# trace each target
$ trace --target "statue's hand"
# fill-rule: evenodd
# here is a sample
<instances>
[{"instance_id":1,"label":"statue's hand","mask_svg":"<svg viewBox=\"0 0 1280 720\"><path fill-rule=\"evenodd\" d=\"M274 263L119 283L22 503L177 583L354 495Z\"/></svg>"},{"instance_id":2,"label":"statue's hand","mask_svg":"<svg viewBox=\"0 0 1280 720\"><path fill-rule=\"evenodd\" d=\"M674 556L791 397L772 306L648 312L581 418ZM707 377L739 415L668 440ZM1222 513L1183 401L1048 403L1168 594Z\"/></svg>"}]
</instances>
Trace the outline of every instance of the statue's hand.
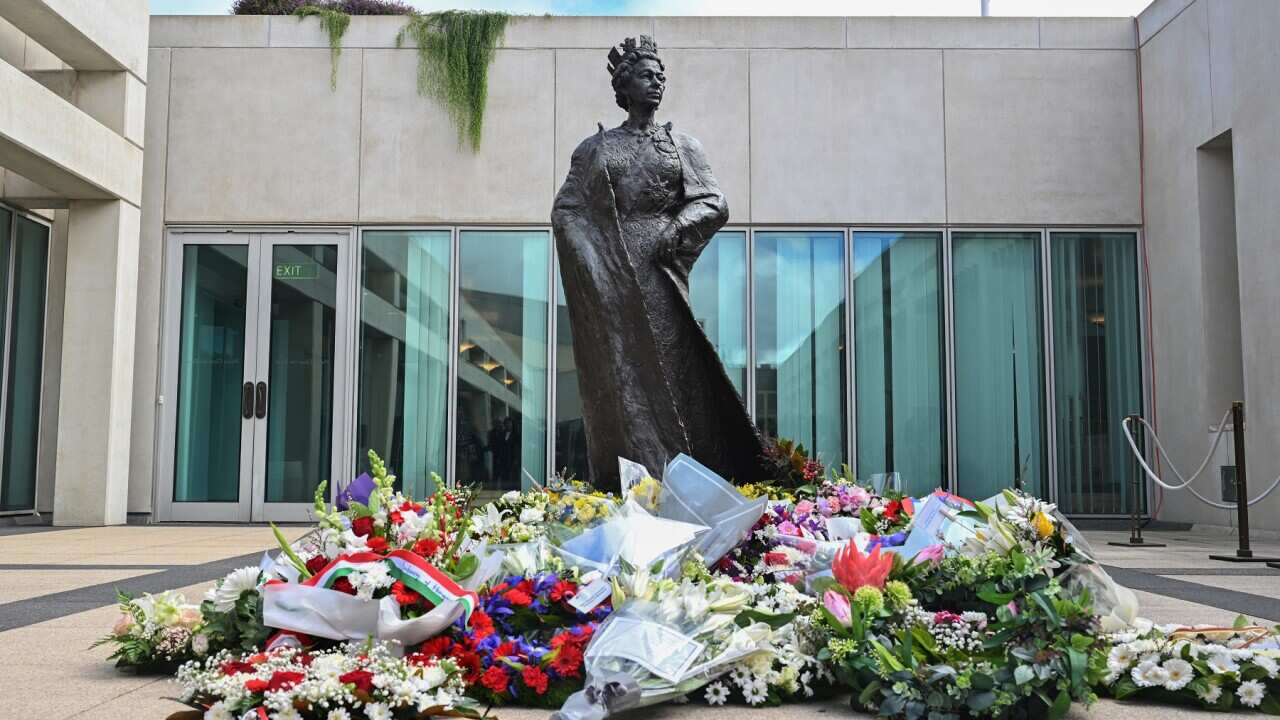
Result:
<instances>
[{"instance_id":1,"label":"statue's hand","mask_svg":"<svg viewBox=\"0 0 1280 720\"><path fill-rule=\"evenodd\" d=\"M677 219L673 219L664 229L659 240L657 250L657 260L673 264L683 241L685 226Z\"/></svg>"}]
</instances>

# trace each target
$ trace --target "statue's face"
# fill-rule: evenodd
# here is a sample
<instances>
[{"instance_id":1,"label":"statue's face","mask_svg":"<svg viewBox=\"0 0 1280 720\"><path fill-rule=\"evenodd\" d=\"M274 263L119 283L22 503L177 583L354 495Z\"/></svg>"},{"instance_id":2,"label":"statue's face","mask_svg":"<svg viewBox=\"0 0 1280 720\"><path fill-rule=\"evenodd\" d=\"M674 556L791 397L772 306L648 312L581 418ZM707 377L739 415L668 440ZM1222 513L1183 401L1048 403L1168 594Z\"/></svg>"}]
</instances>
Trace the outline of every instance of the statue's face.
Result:
<instances>
[{"instance_id":1,"label":"statue's face","mask_svg":"<svg viewBox=\"0 0 1280 720\"><path fill-rule=\"evenodd\" d=\"M625 92L632 107L638 106L643 107L647 106L656 108L661 102L665 88L666 79L659 62L649 59L643 59L634 65L625 88Z\"/></svg>"}]
</instances>

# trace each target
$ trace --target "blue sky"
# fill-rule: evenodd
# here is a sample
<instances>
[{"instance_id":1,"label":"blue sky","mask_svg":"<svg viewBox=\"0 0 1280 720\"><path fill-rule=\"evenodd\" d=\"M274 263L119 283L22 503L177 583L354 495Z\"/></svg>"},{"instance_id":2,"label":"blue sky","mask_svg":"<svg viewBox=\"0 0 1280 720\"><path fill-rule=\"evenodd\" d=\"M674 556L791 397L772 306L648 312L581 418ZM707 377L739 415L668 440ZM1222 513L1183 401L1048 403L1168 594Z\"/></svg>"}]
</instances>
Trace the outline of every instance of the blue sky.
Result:
<instances>
[{"instance_id":1,"label":"blue sky","mask_svg":"<svg viewBox=\"0 0 1280 720\"><path fill-rule=\"evenodd\" d=\"M602 15L814 15L837 16L882 15L973 15L979 14L980 0L470 0L408 0L422 10L456 9L499 9L519 14ZM991 15L1034 16L1132 16L1141 11L1152 0L990 0ZM151 0L152 14L225 14L233 0Z\"/></svg>"}]
</instances>

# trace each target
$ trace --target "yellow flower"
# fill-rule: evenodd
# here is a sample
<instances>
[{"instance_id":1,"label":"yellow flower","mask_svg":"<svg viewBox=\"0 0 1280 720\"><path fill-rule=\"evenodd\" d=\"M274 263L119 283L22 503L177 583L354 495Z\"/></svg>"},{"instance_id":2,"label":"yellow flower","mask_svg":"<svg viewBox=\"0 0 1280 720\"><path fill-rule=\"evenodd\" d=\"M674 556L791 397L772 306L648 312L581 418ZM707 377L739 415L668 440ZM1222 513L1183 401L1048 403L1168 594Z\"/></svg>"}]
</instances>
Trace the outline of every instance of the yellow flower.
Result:
<instances>
[{"instance_id":1,"label":"yellow flower","mask_svg":"<svg viewBox=\"0 0 1280 720\"><path fill-rule=\"evenodd\" d=\"M574 503L574 510L576 519L581 522L588 522L594 518L596 514L596 509L593 503L585 497Z\"/></svg>"},{"instance_id":2,"label":"yellow flower","mask_svg":"<svg viewBox=\"0 0 1280 720\"><path fill-rule=\"evenodd\" d=\"M1033 526L1039 538L1044 539L1049 537L1054 532L1054 526L1051 518L1043 512L1038 512L1033 519Z\"/></svg>"}]
</instances>

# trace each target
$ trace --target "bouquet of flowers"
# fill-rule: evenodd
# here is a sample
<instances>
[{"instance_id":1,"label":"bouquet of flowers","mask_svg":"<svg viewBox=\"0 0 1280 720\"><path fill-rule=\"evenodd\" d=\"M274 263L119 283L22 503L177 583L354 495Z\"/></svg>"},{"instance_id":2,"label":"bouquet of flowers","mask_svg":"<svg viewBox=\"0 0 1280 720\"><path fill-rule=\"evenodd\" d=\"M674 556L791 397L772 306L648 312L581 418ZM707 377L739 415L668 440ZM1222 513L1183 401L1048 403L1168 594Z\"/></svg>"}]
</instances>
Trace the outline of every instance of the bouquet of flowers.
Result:
<instances>
[{"instance_id":1,"label":"bouquet of flowers","mask_svg":"<svg viewBox=\"0 0 1280 720\"><path fill-rule=\"evenodd\" d=\"M398 658L380 643L364 643L312 653L290 647L244 656L222 651L202 661L191 661L180 668L176 677L183 688L182 701L197 711L189 715L210 720L236 720L243 717L268 717L283 720L346 720L357 717L372 720L405 720L443 715L476 716L472 703L464 696L461 669L452 659ZM185 718L188 714L178 713L170 719Z\"/></svg>"},{"instance_id":2,"label":"bouquet of flowers","mask_svg":"<svg viewBox=\"0 0 1280 720\"><path fill-rule=\"evenodd\" d=\"M479 608L473 616L470 628L455 626L452 633L426 641L419 653L427 657L452 657L466 670L465 679L473 696L491 705L517 704L557 709L570 694L582 686L583 653L600 621L609 615L611 607L607 596L593 607L574 606L581 587L574 579L551 572L544 572L531 577L509 576L481 591Z\"/></svg>"},{"instance_id":3,"label":"bouquet of flowers","mask_svg":"<svg viewBox=\"0 0 1280 720\"><path fill-rule=\"evenodd\" d=\"M120 614L110 634L93 643L92 647L108 644L116 646L108 659L115 660L118 668L139 671L170 671L180 663L199 654L193 644L195 633L204 621L199 607L188 603L182 594L168 591L157 595L145 594L137 599L119 591L117 597Z\"/></svg>"},{"instance_id":4,"label":"bouquet of flowers","mask_svg":"<svg viewBox=\"0 0 1280 720\"><path fill-rule=\"evenodd\" d=\"M1280 637L1275 630L1249 625L1246 618L1240 617L1233 628L1162 626L1110 635L1091 658L1094 680L1105 693L1117 699L1148 699L1169 703L1198 705L1208 710L1227 711L1239 706L1280 716Z\"/></svg>"}]
</instances>

